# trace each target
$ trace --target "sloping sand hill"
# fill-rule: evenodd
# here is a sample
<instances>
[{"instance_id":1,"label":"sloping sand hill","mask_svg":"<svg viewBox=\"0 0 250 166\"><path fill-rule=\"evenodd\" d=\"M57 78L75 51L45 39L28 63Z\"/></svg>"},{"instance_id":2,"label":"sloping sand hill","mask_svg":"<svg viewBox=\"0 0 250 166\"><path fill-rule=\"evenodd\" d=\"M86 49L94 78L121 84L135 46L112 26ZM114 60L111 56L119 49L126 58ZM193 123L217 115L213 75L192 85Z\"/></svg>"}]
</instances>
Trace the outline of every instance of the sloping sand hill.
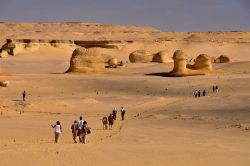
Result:
<instances>
[{"instance_id":1,"label":"sloping sand hill","mask_svg":"<svg viewBox=\"0 0 250 166\"><path fill-rule=\"evenodd\" d=\"M0 76L0 80L10 80L10 86L6 88L0 86L0 165L6 166L19 165L35 165L39 166L66 165L121 166L126 165L147 166L192 166L196 165L209 166L213 165L242 166L248 166L250 162L249 155L250 108L249 41L250 32L206 32L202 33L174 32L162 32L153 28L147 27L105 25L92 23L46 23L0 23L0 36L3 41L8 38L15 40L28 38L36 41L28 44L33 49L23 49L27 43L17 42L19 50L15 55L0 59L1 72L9 75ZM222 54L230 55L232 62L225 64L213 64L215 72L204 76L178 77L162 77L161 73L171 72L174 63L126 63L129 53L142 49L147 50L153 53L168 49L171 53L180 48L187 54L189 59L202 53L217 57ZM74 49L80 46L68 41L79 40L83 41L94 40L100 41L103 39L118 40L126 43L120 48L98 48L104 53L125 61L124 67L113 69L107 68L105 74L63 74L68 68L71 55ZM82 115L92 129L92 133L88 137L88 144L74 144L70 127L74 120L78 120ZM115 106L118 110L118 117L112 130L103 130L101 120L104 115L109 115ZM59 119L63 129L58 145L54 143L54 131L51 127ZM195 89L200 90L206 89L207 97L194 98L193 94ZM121 120L119 109L123 105L126 110L125 121ZM63 40L67 44L51 45L50 40ZM219 85L219 93L212 93L212 85ZM27 100L23 103L21 94L24 89L27 93Z\"/></svg>"}]
</instances>

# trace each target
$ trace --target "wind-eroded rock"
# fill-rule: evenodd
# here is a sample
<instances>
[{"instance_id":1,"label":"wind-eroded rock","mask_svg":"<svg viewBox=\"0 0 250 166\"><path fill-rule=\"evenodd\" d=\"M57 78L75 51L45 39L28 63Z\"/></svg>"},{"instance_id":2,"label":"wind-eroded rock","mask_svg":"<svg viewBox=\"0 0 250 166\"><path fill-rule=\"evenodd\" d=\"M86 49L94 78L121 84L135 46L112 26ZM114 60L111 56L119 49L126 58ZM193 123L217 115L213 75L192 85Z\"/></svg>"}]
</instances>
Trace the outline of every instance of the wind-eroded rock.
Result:
<instances>
[{"instance_id":1,"label":"wind-eroded rock","mask_svg":"<svg viewBox=\"0 0 250 166\"><path fill-rule=\"evenodd\" d=\"M188 74L187 67L186 69L187 63L187 57L184 53L183 51L179 50L175 51L175 52L173 56L174 63L174 67L172 71L171 72L172 75L180 76Z\"/></svg>"},{"instance_id":2,"label":"wind-eroded rock","mask_svg":"<svg viewBox=\"0 0 250 166\"><path fill-rule=\"evenodd\" d=\"M213 71L213 65L212 67L211 57L207 56L209 55L204 54L200 54L195 60L195 64L193 65L187 65L188 68L196 70L200 70Z\"/></svg>"},{"instance_id":3,"label":"wind-eroded rock","mask_svg":"<svg viewBox=\"0 0 250 166\"><path fill-rule=\"evenodd\" d=\"M9 55L15 56L14 55L14 50L16 47L16 45L11 41L13 40L7 39L6 42L1 48L2 51L6 51L8 54Z\"/></svg>"},{"instance_id":4,"label":"wind-eroded rock","mask_svg":"<svg viewBox=\"0 0 250 166\"><path fill-rule=\"evenodd\" d=\"M148 52L145 50L138 50L133 52L129 55L129 59L131 63L147 63L152 61L152 55Z\"/></svg>"},{"instance_id":5,"label":"wind-eroded rock","mask_svg":"<svg viewBox=\"0 0 250 166\"><path fill-rule=\"evenodd\" d=\"M8 56L9 55L7 51L3 50L0 52L0 58L3 58Z\"/></svg>"},{"instance_id":6,"label":"wind-eroded rock","mask_svg":"<svg viewBox=\"0 0 250 166\"><path fill-rule=\"evenodd\" d=\"M173 56L174 62L174 66L173 70L169 73L168 72L167 76L178 77L190 76L197 75L203 75L206 73L196 70L192 70L187 68L187 57L183 51L179 50L175 51L175 52Z\"/></svg>"},{"instance_id":7,"label":"wind-eroded rock","mask_svg":"<svg viewBox=\"0 0 250 166\"><path fill-rule=\"evenodd\" d=\"M111 68L116 68L118 65L118 60L116 58L112 58L108 60L108 67Z\"/></svg>"},{"instance_id":8,"label":"wind-eroded rock","mask_svg":"<svg viewBox=\"0 0 250 166\"><path fill-rule=\"evenodd\" d=\"M215 62L218 63L229 63L230 62L230 58L229 57L225 55L221 55L220 57L216 58Z\"/></svg>"},{"instance_id":9,"label":"wind-eroded rock","mask_svg":"<svg viewBox=\"0 0 250 166\"><path fill-rule=\"evenodd\" d=\"M8 87L9 85L9 81L0 81L0 86L3 87Z\"/></svg>"},{"instance_id":10,"label":"wind-eroded rock","mask_svg":"<svg viewBox=\"0 0 250 166\"><path fill-rule=\"evenodd\" d=\"M103 72L105 66L103 58L101 54L98 50L97 48L76 48L73 53L70 62L70 66L67 72L71 72L88 73Z\"/></svg>"},{"instance_id":11,"label":"wind-eroded rock","mask_svg":"<svg viewBox=\"0 0 250 166\"><path fill-rule=\"evenodd\" d=\"M173 62L173 60L172 55L168 52L170 51L164 50L162 51L161 51L157 53L153 56L152 62L163 63Z\"/></svg>"}]
</instances>

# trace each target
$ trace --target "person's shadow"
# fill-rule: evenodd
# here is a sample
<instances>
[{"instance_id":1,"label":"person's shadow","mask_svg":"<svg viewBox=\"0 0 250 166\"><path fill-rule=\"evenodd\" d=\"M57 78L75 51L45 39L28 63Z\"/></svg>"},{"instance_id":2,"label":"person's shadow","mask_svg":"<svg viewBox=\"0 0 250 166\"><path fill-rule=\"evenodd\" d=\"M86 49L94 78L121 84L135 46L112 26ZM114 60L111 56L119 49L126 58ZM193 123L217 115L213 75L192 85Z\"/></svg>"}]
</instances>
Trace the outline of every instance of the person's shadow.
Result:
<instances>
[{"instance_id":1,"label":"person's shadow","mask_svg":"<svg viewBox=\"0 0 250 166\"><path fill-rule=\"evenodd\" d=\"M16 99L14 100L11 101L18 102L25 102L23 100Z\"/></svg>"}]
</instances>

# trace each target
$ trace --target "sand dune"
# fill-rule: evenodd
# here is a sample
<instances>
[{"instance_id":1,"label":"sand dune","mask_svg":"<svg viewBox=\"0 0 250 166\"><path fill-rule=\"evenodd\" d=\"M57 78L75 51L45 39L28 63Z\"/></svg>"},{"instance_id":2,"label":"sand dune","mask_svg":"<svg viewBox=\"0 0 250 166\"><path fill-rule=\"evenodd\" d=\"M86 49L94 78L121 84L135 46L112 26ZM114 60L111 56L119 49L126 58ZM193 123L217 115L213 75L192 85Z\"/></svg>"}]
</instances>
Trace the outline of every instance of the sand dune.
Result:
<instances>
[{"instance_id":1,"label":"sand dune","mask_svg":"<svg viewBox=\"0 0 250 166\"><path fill-rule=\"evenodd\" d=\"M0 23L0 35L3 42L8 38L12 38L17 44L19 50L14 56L10 56L0 59L1 72L10 74L0 75L0 81L6 80L10 82L9 87L0 87L0 165L52 165L100 165L119 166L128 165L191 166L196 165L209 166L213 165L248 166L250 161L249 126L250 90L249 63L250 59L249 52L250 32L164 32L148 27L126 26L117 26L92 23ZM174 63L127 63L130 53L142 49L147 51L152 55L162 50L167 50L171 53L178 49L182 49L187 55L188 61L202 54L217 57L224 54L230 56L233 62L222 64L212 64L215 71L207 75L184 77L164 77L160 74L169 72L173 69ZM97 44L118 40L123 43L116 48L98 48L101 53L125 62L124 67L112 68L105 68L105 73L79 74L62 74L69 68L70 60L73 50L80 46L74 43L75 40L103 41ZM70 125L82 115L92 129L92 133L88 137L88 144L73 144ZM119 110L122 105L127 111L124 122L120 119L120 112L112 130L102 130L101 118L105 115L109 115L114 107ZM59 143L55 145L53 130L50 125L54 124L57 120L61 121L63 129ZM200 90L206 89L207 97L194 98L193 93L195 89ZM16 40L26 38L35 40L29 43L29 49L24 49L25 42ZM211 89L214 84L219 85L219 93L213 93ZM64 44L51 45L50 40L65 41ZM27 100L23 103L21 94L24 89L27 93ZM37 42L43 39L47 41Z\"/></svg>"}]
</instances>

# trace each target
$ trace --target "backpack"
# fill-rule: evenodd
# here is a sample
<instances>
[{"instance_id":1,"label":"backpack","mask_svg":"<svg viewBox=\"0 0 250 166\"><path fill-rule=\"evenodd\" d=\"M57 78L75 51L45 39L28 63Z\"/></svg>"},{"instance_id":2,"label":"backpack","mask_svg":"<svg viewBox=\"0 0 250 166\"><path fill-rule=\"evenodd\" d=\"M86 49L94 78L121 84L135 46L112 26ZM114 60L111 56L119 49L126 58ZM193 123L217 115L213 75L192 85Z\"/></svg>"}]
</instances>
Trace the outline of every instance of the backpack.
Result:
<instances>
[{"instance_id":1,"label":"backpack","mask_svg":"<svg viewBox=\"0 0 250 166\"><path fill-rule=\"evenodd\" d=\"M83 130L83 134L84 133L90 134L91 133L90 128L86 125L84 125L82 129Z\"/></svg>"},{"instance_id":2,"label":"backpack","mask_svg":"<svg viewBox=\"0 0 250 166\"><path fill-rule=\"evenodd\" d=\"M90 128L87 128L87 134L91 134L91 132Z\"/></svg>"}]
</instances>

